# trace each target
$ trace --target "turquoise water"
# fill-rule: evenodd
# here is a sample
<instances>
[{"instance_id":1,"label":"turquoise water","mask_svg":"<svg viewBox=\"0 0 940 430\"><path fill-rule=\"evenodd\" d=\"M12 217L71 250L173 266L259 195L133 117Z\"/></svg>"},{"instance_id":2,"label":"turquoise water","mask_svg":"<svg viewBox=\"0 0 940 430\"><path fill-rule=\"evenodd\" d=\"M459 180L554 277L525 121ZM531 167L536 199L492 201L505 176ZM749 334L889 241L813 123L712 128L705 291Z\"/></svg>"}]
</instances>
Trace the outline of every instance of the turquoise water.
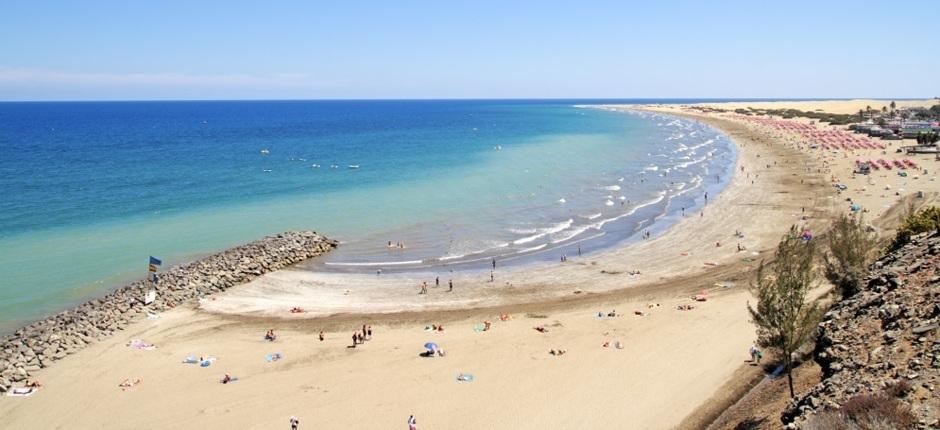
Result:
<instances>
[{"instance_id":1,"label":"turquoise water","mask_svg":"<svg viewBox=\"0 0 940 430\"><path fill-rule=\"evenodd\" d=\"M418 270L442 264L464 269L484 268L491 258L520 264L537 260L553 260L580 247L586 253L628 240L647 228L662 229L680 208L700 205L704 192L720 190L735 157L729 141L705 125L656 115L607 111L567 101L300 101L272 102L0 103L0 185L6 194L0 206L0 330L48 314L146 274L148 255L159 256L167 266L288 229L312 229L344 242L337 251L308 266L315 270ZM402 243L404 248L387 248L387 242Z\"/></svg>"}]
</instances>

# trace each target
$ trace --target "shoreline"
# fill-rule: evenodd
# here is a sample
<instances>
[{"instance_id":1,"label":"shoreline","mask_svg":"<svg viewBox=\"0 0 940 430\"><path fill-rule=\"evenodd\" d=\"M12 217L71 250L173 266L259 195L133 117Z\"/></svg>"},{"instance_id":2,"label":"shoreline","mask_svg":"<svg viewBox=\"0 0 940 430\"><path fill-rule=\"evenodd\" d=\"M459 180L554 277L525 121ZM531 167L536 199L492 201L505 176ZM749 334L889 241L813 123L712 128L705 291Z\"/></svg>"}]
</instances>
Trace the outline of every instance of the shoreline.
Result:
<instances>
[{"instance_id":1,"label":"shoreline","mask_svg":"<svg viewBox=\"0 0 940 430\"><path fill-rule=\"evenodd\" d=\"M498 271L496 284L480 277L463 279L452 294L430 287L429 295L417 296L418 285L401 276L390 288L366 284L359 294L343 295L342 278L332 287L306 280L278 279L260 288L258 283L293 271L281 270L202 302L163 313L160 320L137 322L118 335L90 347L37 374L47 387L28 399L0 399L0 410L12 425L23 424L52 407L62 413L50 423L80 428L143 427L203 426L208 428L263 427L294 414L313 426L387 428L413 413L424 426L473 428L608 425L612 422L631 428L666 428L678 426L739 374L754 335L745 310L750 274L791 224L799 221L804 204L813 230L822 228L842 207L817 154L802 151L785 140L729 118L706 117L740 146L739 163L758 174L752 186L736 166L737 187L727 188L708 206L704 217L689 216L658 237L608 253L511 273ZM377 329L375 338L362 347L349 348L348 333L366 323ZM211 354L220 360L207 371L178 364L187 354ZM286 312L292 304L306 301L338 311L297 315ZM431 339L447 349L447 358L419 358L420 345ZM704 288L711 297L690 312L675 309ZM156 351L137 351L124 346L129 339L144 339L160 346ZM734 251L733 231L740 228L745 234L746 256ZM279 330L279 340L270 346L256 339L270 327ZM124 392L115 386L124 378L142 378L145 382ZM240 377L233 387L216 383L222 371ZM286 359L268 364L259 358L274 351L283 353ZM484 334L473 329L484 320L494 321L494 329ZM457 373L474 373L474 383L453 382ZM590 315L613 309L624 316L599 319ZM445 333L425 332L424 325L446 324ZM602 342L623 340L624 350L601 347ZM375 312L396 303L405 309L394 312ZM245 312L235 298L262 310ZM546 352L559 347L569 352L561 358ZM535 333L531 325L546 325L551 333ZM158 416L145 412L154 408L175 412ZM510 321L498 321L496 314L511 313ZM625 272L641 267L643 274L631 277ZM434 306L442 300L458 304L450 307ZM355 413L365 407L372 412L366 417ZM713 258L720 264L715 267L702 265ZM317 341L318 331L326 332L326 341ZM223 303L231 312L215 311ZM665 110L682 114L679 106Z\"/></svg>"},{"instance_id":2,"label":"shoreline","mask_svg":"<svg viewBox=\"0 0 940 430\"><path fill-rule=\"evenodd\" d=\"M742 258L756 258L758 253L774 245L782 232L767 226L746 227L749 218L782 217L787 224L799 223L801 208L784 196L792 191L756 197L748 189L774 188L775 179L790 182L783 187L801 186L772 167L757 169L762 148L746 148L734 140L735 136L719 126L731 127L731 122L657 110L654 106L640 108L702 122L719 131L737 146L737 156L733 176L724 188L700 209L707 213L703 218L696 211L665 228L650 240L623 240L620 245L581 257L570 256L567 263L538 262L494 270L494 282L490 282L490 270L449 271L444 269L416 272L375 274L318 272L289 268L259 279L201 304L200 309L211 313L263 317L282 317L289 320L347 314L384 314L401 312L434 311L472 307L492 307L558 299L579 294L593 294L646 285L662 283L667 279L703 272L712 267L730 264ZM816 211L806 204L811 226L817 217L827 213L828 201L818 201L813 205L824 209ZM777 156L787 155L789 162L798 162L800 154L781 147ZM749 184L751 168L768 174L753 185ZM294 306L305 308L307 312L301 315L285 315L285 310ZM423 281L429 284L429 295L417 295ZM820 177L818 182L804 186L806 192L824 184ZM452 278L455 286L453 293L443 294ZM743 240L732 236L737 229L745 233ZM789 214L773 214L786 206ZM735 252L739 241L746 251ZM435 287L435 277L439 277L441 286ZM636 105L616 109L637 109ZM715 247L716 242L724 242L723 247ZM713 231L723 224L724 231ZM632 271L639 271L640 275L628 275ZM735 132L744 133L739 125Z\"/></svg>"}]
</instances>

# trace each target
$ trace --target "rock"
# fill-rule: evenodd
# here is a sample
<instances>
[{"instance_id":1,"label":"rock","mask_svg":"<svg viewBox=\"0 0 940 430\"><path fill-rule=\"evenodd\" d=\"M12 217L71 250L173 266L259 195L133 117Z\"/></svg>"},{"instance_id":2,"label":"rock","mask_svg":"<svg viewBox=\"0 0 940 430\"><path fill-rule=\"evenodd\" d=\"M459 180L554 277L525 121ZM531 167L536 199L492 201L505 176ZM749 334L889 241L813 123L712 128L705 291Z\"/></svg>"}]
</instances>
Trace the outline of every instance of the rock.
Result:
<instances>
[{"instance_id":1,"label":"rock","mask_svg":"<svg viewBox=\"0 0 940 430\"><path fill-rule=\"evenodd\" d=\"M96 340L101 340L125 328L148 312L160 311L209 294L224 290L269 272L328 252L339 244L312 231L282 233L224 251L190 263L170 268L158 275L160 280L157 286L157 300L149 306L143 306L143 297L151 287L148 281L135 281L113 292L22 328L0 340L0 390L6 390L12 383L24 380L33 372L73 353ZM244 274L247 264L249 275Z\"/></svg>"}]
</instances>

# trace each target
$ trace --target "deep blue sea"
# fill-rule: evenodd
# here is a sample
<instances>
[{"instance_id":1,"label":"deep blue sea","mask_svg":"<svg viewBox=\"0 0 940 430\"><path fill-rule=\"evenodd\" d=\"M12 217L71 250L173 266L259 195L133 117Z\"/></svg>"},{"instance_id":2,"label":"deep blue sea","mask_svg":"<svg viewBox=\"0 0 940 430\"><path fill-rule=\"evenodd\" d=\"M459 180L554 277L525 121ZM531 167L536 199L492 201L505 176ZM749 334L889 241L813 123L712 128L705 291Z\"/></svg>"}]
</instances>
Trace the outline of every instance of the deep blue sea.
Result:
<instances>
[{"instance_id":1,"label":"deep blue sea","mask_svg":"<svg viewBox=\"0 0 940 430\"><path fill-rule=\"evenodd\" d=\"M718 192L732 169L736 152L728 139L705 125L666 116L602 110L591 100L333 101L87 102L0 103L0 331L59 310L146 274L148 255L158 256L171 265L284 230L310 228L344 243L337 251L307 266L312 270L415 270L443 264L467 270L485 266L492 257L514 264L558 259L561 254L594 251L638 237L645 229L664 230L682 208L700 205L705 191Z\"/></svg>"}]
</instances>

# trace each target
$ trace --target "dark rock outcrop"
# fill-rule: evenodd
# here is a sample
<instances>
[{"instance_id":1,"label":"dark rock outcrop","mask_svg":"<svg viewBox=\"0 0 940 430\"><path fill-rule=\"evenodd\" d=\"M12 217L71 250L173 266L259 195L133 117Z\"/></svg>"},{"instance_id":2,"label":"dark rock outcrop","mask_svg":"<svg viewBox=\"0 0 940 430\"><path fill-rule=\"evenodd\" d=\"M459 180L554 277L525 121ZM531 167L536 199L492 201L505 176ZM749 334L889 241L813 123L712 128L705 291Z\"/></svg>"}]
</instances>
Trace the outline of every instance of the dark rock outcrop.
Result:
<instances>
[{"instance_id":1,"label":"dark rock outcrop","mask_svg":"<svg viewBox=\"0 0 940 430\"><path fill-rule=\"evenodd\" d=\"M854 296L840 301L828 311L819 326L814 358L823 370L822 381L793 401L784 412L783 419L791 428L800 428L809 416L824 410L837 410L851 398L860 395L889 393L910 405L920 428L938 428L938 390L940 386L940 277L938 271L940 263L940 235L935 233L917 236L908 245L883 257L872 265L863 290Z\"/></svg>"}]
</instances>

